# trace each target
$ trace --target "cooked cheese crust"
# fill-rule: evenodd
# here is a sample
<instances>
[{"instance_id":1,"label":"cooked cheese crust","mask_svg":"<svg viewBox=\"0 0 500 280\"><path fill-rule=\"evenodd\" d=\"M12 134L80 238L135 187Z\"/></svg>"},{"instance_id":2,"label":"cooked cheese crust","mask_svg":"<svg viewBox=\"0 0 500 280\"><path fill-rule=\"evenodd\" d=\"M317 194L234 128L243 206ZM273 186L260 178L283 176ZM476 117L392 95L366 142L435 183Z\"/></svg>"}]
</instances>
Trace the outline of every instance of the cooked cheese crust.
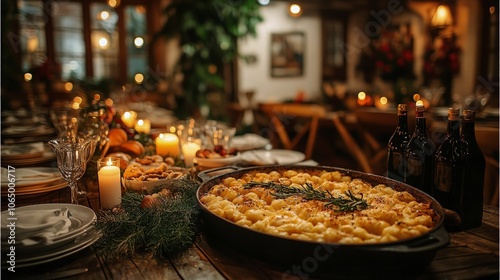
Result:
<instances>
[{"instance_id":1,"label":"cooked cheese crust","mask_svg":"<svg viewBox=\"0 0 500 280\"><path fill-rule=\"evenodd\" d=\"M405 191L400 192L381 184L373 186L366 182L346 176L337 171L332 172L319 170L306 173L293 170L287 170L282 173L275 171L265 173L254 171L247 173L240 178L229 177L224 179L222 183L214 186L200 198L201 202L213 213L238 225L269 234L296 239L320 242L349 244L393 242L419 236L434 228L436 215L428 203L420 203L409 193ZM345 212L336 211L334 207L325 207L323 202L315 200L306 200L298 196L294 196L283 199L276 198L271 194L273 190L261 187L245 188L244 185L251 182L275 182L285 185L297 187L309 183L316 189L326 190L336 197L344 196L344 192L349 190L358 197L362 195L368 204L368 209Z\"/></svg>"}]
</instances>

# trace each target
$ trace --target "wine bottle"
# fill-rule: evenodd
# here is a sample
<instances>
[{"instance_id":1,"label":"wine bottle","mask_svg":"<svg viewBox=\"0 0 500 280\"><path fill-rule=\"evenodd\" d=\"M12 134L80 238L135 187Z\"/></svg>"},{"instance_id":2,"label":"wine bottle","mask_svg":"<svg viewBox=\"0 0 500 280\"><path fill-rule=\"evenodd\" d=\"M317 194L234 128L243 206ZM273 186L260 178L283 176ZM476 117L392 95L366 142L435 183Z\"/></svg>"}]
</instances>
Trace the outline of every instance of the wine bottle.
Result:
<instances>
[{"instance_id":1,"label":"wine bottle","mask_svg":"<svg viewBox=\"0 0 500 280\"><path fill-rule=\"evenodd\" d=\"M446 134L445 138L443 142L436 152L434 157L435 170L434 179L433 194L437 201L445 208L453 210L459 214L462 219L463 215L463 182L464 176L463 163L463 155L460 134L460 128L459 109L448 108L448 118Z\"/></svg>"},{"instance_id":2,"label":"wine bottle","mask_svg":"<svg viewBox=\"0 0 500 280\"><path fill-rule=\"evenodd\" d=\"M406 183L427 193L427 194L431 194L433 173L433 158L435 151L435 146L428 136L426 125L426 119L424 115L425 107L421 104L417 104L416 109L416 123L415 130L407 145L405 153L405 160L406 164L405 179Z\"/></svg>"},{"instance_id":3,"label":"wine bottle","mask_svg":"<svg viewBox=\"0 0 500 280\"><path fill-rule=\"evenodd\" d=\"M477 143L475 135L475 111L471 110L464 110L463 115L461 137L464 159L464 169L463 204L462 229L468 229L480 226L481 225L483 210L483 197L485 166L485 158Z\"/></svg>"},{"instance_id":4,"label":"wine bottle","mask_svg":"<svg viewBox=\"0 0 500 280\"><path fill-rule=\"evenodd\" d=\"M398 104L398 123L396 128L388 143L387 175L387 177L403 182L404 182L405 178L405 161L404 159L405 149L410 139L408 131L407 104Z\"/></svg>"}]
</instances>

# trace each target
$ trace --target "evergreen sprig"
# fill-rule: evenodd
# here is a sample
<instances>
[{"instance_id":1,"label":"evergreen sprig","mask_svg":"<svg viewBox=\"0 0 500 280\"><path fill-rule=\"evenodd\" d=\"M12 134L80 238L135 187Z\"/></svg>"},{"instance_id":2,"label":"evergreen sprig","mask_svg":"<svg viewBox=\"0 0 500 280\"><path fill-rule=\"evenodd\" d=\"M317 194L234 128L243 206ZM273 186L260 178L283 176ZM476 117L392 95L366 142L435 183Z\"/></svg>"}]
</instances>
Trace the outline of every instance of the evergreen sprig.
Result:
<instances>
[{"instance_id":1,"label":"evergreen sprig","mask_svg":"<svg viewBox=\"0 0 500 280\"><path fill-rule=\"evenodd\" d=\"M177 256L191 245L198 230L199 211L196 199L196 191L199 183L190 177L185 179L174 180L156 189L168 188L172 194L167 196L158 196L157 201L153 207L141 209L141 205L144 195L131 192L123 194L121 208L99 212L96 227L103 235L95 245L98 253L106 258L118 258L132 254L138 251L148 251L155 257L159 259Z\"/></svg>"},{"instance_id":2,"label":"evergreen sprig","mask_svg":"<svg viewBox=\"0 0 500 280\"><path fill-rule=\"evenodd\" d=\"M326 207L337 206L336 211L346 212L349 211L362 210L368 207L367 201L363 199L363 193L360 197L356 197L350 190L344 192L345 197L336 197L326 190L318 189L314 189L310 183L306 183L298 186L290 186L274 182L250 182L244 185L245 188L261 187L273 190L271 193L274 197L281 199L285 199L292 196L298 196L307 200L316 200L324 202Z\"/></svg>"}]
</instances>

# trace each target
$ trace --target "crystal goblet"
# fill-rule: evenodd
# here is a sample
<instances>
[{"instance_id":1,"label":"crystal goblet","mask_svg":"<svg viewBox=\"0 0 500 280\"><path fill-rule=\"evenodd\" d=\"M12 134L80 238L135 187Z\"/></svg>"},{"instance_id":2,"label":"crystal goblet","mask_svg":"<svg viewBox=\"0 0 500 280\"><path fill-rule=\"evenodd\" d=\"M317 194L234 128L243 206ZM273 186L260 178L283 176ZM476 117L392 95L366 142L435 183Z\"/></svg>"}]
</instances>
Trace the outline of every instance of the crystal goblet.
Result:
<instances>
[{"instance_id":1,"label":"crystal goblet","mask_svg":"<svg viewBox=\"0 0 500 280\"><path fill-rule=\"evenodd\" d=\"M58 168L62 176L68 183L71 190L71 203L78 204L78 196L86 194L78 189L77 181L81 178L85 172L87 162L90 157L91 149L91 139L87 138L64 137L64 138L53 139L48 142L49 144L55 152L57 159Z\"/></svg>"}]
</instances>

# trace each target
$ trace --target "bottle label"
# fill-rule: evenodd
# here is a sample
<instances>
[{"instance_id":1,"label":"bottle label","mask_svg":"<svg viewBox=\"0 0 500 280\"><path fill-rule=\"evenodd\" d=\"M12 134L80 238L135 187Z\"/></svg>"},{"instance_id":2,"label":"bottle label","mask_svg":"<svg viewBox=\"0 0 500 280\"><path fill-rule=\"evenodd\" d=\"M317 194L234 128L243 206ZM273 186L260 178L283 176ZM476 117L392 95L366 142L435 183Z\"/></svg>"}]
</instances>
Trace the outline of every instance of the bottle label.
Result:
<instances>
[{"instance_id":1,"label":"bottle label","mask_svg":"<svg viewBox=\"0 0 500 280\"><path fill-rule=\"evenodd\" d=\"M390 163L392 168L390 169L399 171L402 174L404 171L404 162L403 153L394 151L393 153L392 162Z\"/></svg>"},{"instance_id":2,"label":"bottle label","mask_svg":"<svg viewBox=\"0 0 500 280\"><path fill-rule=\"evenodd\" d=\"M423 169L423 161L421 158L415 157L409 157L407 161L407 174L411 176L418 176L422 175Z\"/></svg>"},{"instance_id":3,"label":"bottle label","mask_svg":"<svg viewBox=\"0 0 500 280\"><path fill-rule=\"evenodd\" d=\"M450 192L452 188L453 182L453 168L451 165L443 163L444 162L438 162L437 161L435 169L436 167L435 185L436 189L441 191L444 192Z\"/></svg>"}]
</instances>

